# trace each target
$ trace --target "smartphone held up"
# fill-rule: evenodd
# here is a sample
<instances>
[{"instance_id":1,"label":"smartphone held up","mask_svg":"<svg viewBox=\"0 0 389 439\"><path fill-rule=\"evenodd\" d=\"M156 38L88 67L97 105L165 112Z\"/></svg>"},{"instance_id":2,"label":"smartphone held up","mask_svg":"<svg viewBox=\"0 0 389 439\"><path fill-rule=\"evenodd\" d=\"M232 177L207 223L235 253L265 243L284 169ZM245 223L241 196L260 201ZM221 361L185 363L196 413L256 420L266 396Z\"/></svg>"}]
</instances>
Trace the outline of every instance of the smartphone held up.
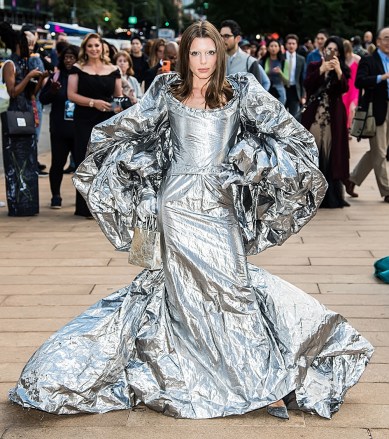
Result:
<instances>
[{"instance_id":1,"label":"smartphone held up","mask_svg":"<svg viewBox=\"0 0 389 439\"><path fill-rule=\"evenodd\" d=\"M163 60L162 63L161 72L163 73L167 73L171 71L171 64L170 60Z\"/></svg>"},{"instance_id":2,"label":"smartphone held up","mask_svg":"<svg viewBox=\"0 0 389 439\"><path fill-rule=\"evenodd\" d=\"M332 60L333 58L334 60L335 55L334 51L330 50L332 49L327 49L325 52L324 56L324 60L327 62Z\"/></svg>"}]
</instances>

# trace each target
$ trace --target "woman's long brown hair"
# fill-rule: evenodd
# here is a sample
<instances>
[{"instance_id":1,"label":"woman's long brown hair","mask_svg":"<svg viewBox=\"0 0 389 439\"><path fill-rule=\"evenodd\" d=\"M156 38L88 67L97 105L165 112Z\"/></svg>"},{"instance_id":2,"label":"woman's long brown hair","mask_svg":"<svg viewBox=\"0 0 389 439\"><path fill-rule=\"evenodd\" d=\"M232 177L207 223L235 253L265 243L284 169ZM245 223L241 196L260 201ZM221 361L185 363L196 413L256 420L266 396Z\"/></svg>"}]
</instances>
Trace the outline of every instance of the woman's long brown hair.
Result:
<instances>
[{"instance_id":1,"label":"woman's long brown hair","mask_svg":"<svg viewBox=\"0 0 389 439\"><path fill-rule=\"evenodd\" d=\"M103 63L108 65L111 64L110 60L107 54L105 54L103 43L102 39L100 35L96 33L90 33L86 35L81 43L78 60L78 62L81 66L85 65L87 61L86 46L89 40L93 38L99 40L100 43L102 47L102 50L101 59Z\"/></svg>"},{"instance_id":2,"label":"woman's long brown hair","mask_svg":"<svg viewBox=\"0 0 389 439\"><path fill-rule=\"evenodd\" d=\"M178 64L176 70L180 73L181 79L178 83L172 85L171 90L174 97L183 103L186 100L192 95L193 85L193 75L189 67L189 54L192 43L195 38L210 38L215 44L217 57L216 68L214 72L209 79L205 95L205 107L210 109L219 108L226 104L233 96L232 87L225 78L226 64L225 45L217 29L209 21L198 21L189 26L184 32L182 36L179 48Z\"/></svg>"}]
</instances>

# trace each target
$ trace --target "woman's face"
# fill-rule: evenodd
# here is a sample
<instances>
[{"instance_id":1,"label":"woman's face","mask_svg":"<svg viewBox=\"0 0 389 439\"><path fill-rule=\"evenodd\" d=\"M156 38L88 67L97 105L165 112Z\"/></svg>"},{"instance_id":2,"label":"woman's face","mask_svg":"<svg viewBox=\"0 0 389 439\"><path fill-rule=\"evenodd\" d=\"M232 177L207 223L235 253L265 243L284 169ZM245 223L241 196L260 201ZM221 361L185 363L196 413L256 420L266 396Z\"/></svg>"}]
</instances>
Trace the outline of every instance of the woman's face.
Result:
<instances>
[{"instance_id":1,"label":"woman's face","mask_svg":"<svg viewBox=\"0 0 389 439\"><path fill-rule=\"evenodd\" d=\"M260 49L259 50L259 56L262 58L267 53L267 49L266 45L261 45Z\"/></svg>"},{"instance_id":2,"label":"woman's face","mask_svg":"<svg viewBox=\"0 0 389 439\"><path fill-rule=\"evenodd\" d=\"M216 46L211 38L205 37L207 38L195 38L192 43L190 47L189 54L189 67L194 76L200 79L208 79L214 72L216 68L217 62L217 57Z\"/></svg>"},{"instance_id":3,"label":"woman's face","mask_svg":"<svg viewBox=\"0 0 389 439\"><path fill-rule=\"evenodd\" d=\"M129 63L125 56L119 56L116 61L116 65L118 65L123 75L124 74L125 74L129 68Z\"/></svg>"},{"instance_id":4,"label":"woman's face","mask_svg":"<svg viewBox=\"0 0 389 439\"><path fill-rule=\"evenodd\" d=\"M25 33L28 45L29 52L30 56L34 51L35 43L36 43L36 39L33 33L28 31L25 32Z\"/></svg>"},{"instance_id":5,"label":"woman's face","mask_svg":"<svg viewBox=\"0 0 389 439\"><path fill-rule=\"evenodd\" d=\"M132 53L137 54L139 54L141 52L142 48L141 42L139 40L135 39L133 39L131 47Z\"/></svg>"},{"instance_id":6,"label":"woman's face","mask_svg":"<svg viewBox=\"0 0 389 439\"><path fill-rule=\"evenodd\" d=\"M71 53L65 53L64 58L64 65L67 70L70 70L75 63L76 63L77 59L75 55Z\"/></svg>"},{"instance_id":7,"label":"woman's face","mask_svg":"<svg viewBox=\"0 0 389 439\"><path fill-rule=\"evenodd\" d=\"M103 48L101 43L99 39L95 38L90 38L87 42L85 46L85 52L88 56L89 59L97 59L101 58Z\"/></svg>"},{"instance_id":8,"label":"woman's face","mask_svg":"<svg viewBox=\"0 0 389 439\"><path fill-rule=\"evenodd\" d=\"M333 42L331 42L326 46L325 51L325 53L329 55L333 55L339 57L339 52L337 44Z\"/></svg>"},{"instance_id":9,"label":"woman's face","mask_svg":"<svg viewBox=\"0 0 389 439\"><path fill-rule=\"evenodd\" d=\"M166 45L160 45L158 48L156 53L158 60L162 60L164 58L165 46Z\"/></svg>"},{"instance_id":10,"label":"woman's face","mask_svg":"<svg viewBox=\"0 0 389 439\"><path fill-rule=\"evenodd\" d=\"M270 55L277 55L280 50L280 47L278 43L276 42L271 42L268 47L268 52L269 50Z\"/></svg>"}]
</instances>

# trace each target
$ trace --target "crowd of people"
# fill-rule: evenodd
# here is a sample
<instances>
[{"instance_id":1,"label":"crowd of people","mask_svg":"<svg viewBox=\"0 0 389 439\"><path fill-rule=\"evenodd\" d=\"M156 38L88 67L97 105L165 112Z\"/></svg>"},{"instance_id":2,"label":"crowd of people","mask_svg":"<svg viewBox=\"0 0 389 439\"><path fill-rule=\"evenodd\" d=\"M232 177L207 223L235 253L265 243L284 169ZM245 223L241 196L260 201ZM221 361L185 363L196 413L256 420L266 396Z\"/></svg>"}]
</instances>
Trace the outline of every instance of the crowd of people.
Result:
<instances>
[{"instance_id":1,"label":"crowd of people","mask_svg":"<svg viewBox=\"0 0 389 439\"><path fill-rule=\"evenodd\" d=\"M56 210L62 206L61 187L63 173L74 171L85 157L88 142L93 126L108 119L117 112L137 103L159 74L175 70L178 58L179 41L167 41L161 38L144 42L138 35L122 42L119 50L96 33L87 35L79 47L69 44L64 33L56 35L53 48L48 53L37 42L37 28L32 25L24 25L19 32L13 30L9 22L0 24L0 40L11 52L9 59L13 62L4 64L3 79L11 95L9 110L29 111L34 115L35 133L28 136L12 136L8 134L6 114L2 113L2 133L8 209L11 216L36 215L39 211L38 175L46 177L45 165L38 162L37 151L42 120L42 107L51 103L50 120L51 163L49 174L52 197L50 206ZM335 208L349 206L344 193L356 198L355 186L360 185L370 170L374 169L380 192L385 202L389 202L389 185L386 161L389 157L386 138L386 124L383 134L381 116L377 136L370 141L371 149L360 165L351 174L349 168L349 152L350 128L361 91L365 86L373 96L378 96L376 89L383 89L386 82L386 61L376 70L380 77L373 86L363 75L372 75L365 69L357 70L361 60L372 59L388 52L387 42L378 35L376 48L371 32L366 32L363 37L356 36L349 41L335 36L329 36L326 30L319 30L314 40L305 37L301 44L298 35L289 34L282 38L277 34L272 34L260 41L243 39L241 27L233 20L225 20L220 25L219 30L225 44L227 75L242 72L252 73L262 86L285 106L290 113L314 135L319 151L321 169L330 187L321 207ZM77 194L75 214L91 219L90 212L82 198ZM122 98L117 106L116 98ZM69 167L63 170L69 159Z\"/></svg>"}]
</instances>

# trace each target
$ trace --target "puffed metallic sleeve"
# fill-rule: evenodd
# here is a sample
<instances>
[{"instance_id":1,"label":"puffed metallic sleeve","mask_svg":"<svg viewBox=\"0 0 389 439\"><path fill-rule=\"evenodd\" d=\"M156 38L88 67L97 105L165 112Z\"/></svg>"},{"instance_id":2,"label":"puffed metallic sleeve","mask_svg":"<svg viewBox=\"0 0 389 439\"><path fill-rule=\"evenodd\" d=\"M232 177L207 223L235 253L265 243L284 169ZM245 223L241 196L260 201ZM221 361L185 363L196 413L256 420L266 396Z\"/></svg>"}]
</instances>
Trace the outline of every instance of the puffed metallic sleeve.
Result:
<instances>
[{"instance_id":1,"label":"puffed metallic sleeve","mask_svg":"<svg viewBox=\"0 0 389 439\"><path fill-rule=\"evenodd\" d=\"M92 214L98 222L104 233L117 250L126 251L130 248L133 230L137 222L136 208L144 191L158 191L164 169L168 166L169 156L170 133L165 96L165 88L172 78L172 74L158 76L140 102L126 110L95 126L92 132L88 146L87 157L78 168L73 178L74 185L86 200Z\"/></svg>"},{"instance_id":2,"label":"puffed metallic sleeve","mask_svg":"<svg viewBox=\"0 0 389 439\"><path fill-rule=\"evenodd\" d=\"M327 186L326 180L318 168L318 151L313 136L289 114L281 103L264 90L251 74L246 74L239 77L241 94L240 103L241 132L236 143L229 153L229 160L243 176L245 186L236 190L237 204L241 206L241 221L247 254L256 254L271 246L280 245L292 234L297 233L315 214L325 194Z\"/></svg>"}]
</instances>

